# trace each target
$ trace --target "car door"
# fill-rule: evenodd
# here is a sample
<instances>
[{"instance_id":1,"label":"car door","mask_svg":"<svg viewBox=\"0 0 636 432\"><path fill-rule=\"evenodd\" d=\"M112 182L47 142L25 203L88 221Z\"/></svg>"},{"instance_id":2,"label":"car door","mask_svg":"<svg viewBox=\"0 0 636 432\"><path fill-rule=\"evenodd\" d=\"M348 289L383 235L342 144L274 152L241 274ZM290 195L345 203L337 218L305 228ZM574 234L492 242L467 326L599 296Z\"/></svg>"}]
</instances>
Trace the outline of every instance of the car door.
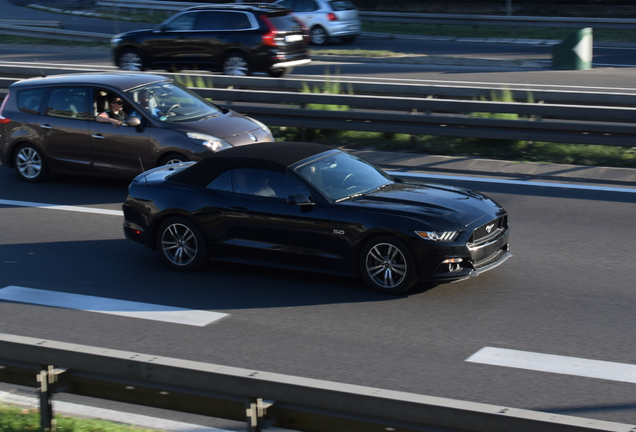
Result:
<instances>
[{"instance_id":1,"label":"car door","mask_svg":"<svg viewBox=\"0 0 636 432\"><path fill-rule=\"evenodd\" d=\"M36 120L36 126L40 131L43 144L47 156L52 159L55 165L62 169L77 172L89 172L91 168L92 158L89 136L89 120L92 116L89 110L90 88L75 86L51 88L43 113Z\"/></svg>"},{"instance_id":2,"label":"car door","mask_svg":"<svg viewBox=\"0 0 636 432\"><path fill-rule=\"evenodd\" d=\"M225 203L226 221L228 225L228 236L234 241L234 250L237 257L299 266L327 268L332 260L328 253L329 230L328 209L324 204L306 205L293 205L286 203L289 195L300 194L311 196L309 190L293 176L271 171L258 169L236 169L231 171L233 192Z\"/></svg>"},{"instance_id":3,"label":"car door","mask_svg":"<svg viewBox=\"0 0 636 432\"><path fill-rule=\"evenodd\" d=\"M139 127L125 126L116 127L109 123L101 123L94 120L89 122L90 140L92 151L92 172L96 174L126 178L131 178L143 171L142 166L146 169L154 167L154 161L151 161L150 154L154 143L150 123L140 109L136 109L126 102L123 109L128 115L135 111L142 123ZM95 95L95 105L98 105L98 94L112 92L102 89L96 89L91 93Z\"/></svg>"},{"instance_id":4,"label":"car door","mask_svg":"<svg viewBox=\"0 0 636 432\"><path fill-rule=\"evenodd\" d=\"M151 37L146 41L146 52L151 63L165 66L169 70L190 64L194 64L201 41L196 39L195 23L197 20L198 12L191 11L182 13L177 16L156 29Z\"/></svg>"}]
</instances>

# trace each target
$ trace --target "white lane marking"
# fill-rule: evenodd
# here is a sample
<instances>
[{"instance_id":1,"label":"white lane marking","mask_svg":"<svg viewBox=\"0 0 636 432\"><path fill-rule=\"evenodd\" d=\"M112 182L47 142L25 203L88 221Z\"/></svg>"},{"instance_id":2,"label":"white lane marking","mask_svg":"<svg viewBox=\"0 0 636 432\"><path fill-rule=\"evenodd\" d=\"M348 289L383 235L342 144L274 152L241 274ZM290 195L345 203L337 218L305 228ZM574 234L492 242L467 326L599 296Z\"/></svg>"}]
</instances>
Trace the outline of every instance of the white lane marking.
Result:
<instances>
[{"instance_id":1,"label":"white lane marking","mask_svg":"<svg viewBox=\"0 0 636 432\"><path fill-rule=\"evenodd\" d=\"M8 286L0 290L0 300L17 302L52 307L86 311L114 315L202 327L228 316L228 314L145 303L74 294L13 286Z\"/></svg>"},{"instance_id":2,"label":"white lane marking","mask_svg":"<svg viewBox=\"0 0 636 432\"><path fill-rule=\"evenodd\" d=\"M6 200L0 199L0 205L27 207L41 208L54 210L58 210L79 212L99 214L118 216L123 216L123 211L76 206L72 206L51 204L39 203L22 201Z\"/></svg>"},{"instance_id":3,"label":"white lane marking","mask_svg":"<svg viewBox=\"0 0 636 432\"><path fill-rule=\"evenodd\" d=\"M538 187L546 187L566 189L573 189L610 192L636 193L636 188L622 187L612 187L565 183L556 183L505 179L462 176L431 174L425 174L391 171L386 171L389 175L399 177L407 177L426 178L448 180L455 180L475 182L505 184Z\"/></svg>"},{"instance_id":4,"label":"white lane marking","mask_svg":"<svg viewBox=\"0 0 636 432\"><path fill-rule=\"evenodd\" d=\"M466 361L476 363L515 368L544 372L577 376L630 383L636 383L636 365L556 355L545 354L507 349L489 347L485 347L469 357Z\"/></svg>"},{"instance_id":5,"label":"white lane marking","mask_svg":"<svg viewBox=\"0 0 636 432\"><path fill-rule=\"evenodd\" d=\"M159 430L181 432L231 432L227 430L181 422L123 412L54 400L53 403L53 409L55 414L75 415L78 416L104 420L131 425L141 428L149 428ZM34 394L32 400L25 401L23 396L21 400L13 401L11 393L0 391L0 400L7 403L31 407L39 407L38 398Z\"/></svg>"}]
</instances>

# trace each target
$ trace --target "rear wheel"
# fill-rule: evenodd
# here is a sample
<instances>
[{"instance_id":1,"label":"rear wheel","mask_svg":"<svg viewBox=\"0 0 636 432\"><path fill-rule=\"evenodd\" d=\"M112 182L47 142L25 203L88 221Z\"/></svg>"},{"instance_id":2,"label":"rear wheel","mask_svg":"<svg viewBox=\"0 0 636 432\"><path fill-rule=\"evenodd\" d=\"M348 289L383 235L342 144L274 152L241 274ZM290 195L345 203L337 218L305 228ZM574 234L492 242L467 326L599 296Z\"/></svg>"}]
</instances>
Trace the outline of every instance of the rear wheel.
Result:
<instances>
[{"instance_id":1,"label":"rear wheel","mask_svg":"<svg viewBox=\"0 0 636 432\"><path fill-rule=\"evenodd\" d=\"M206 249L203 236L201 232L193 222L183 217L172 217L165 221L160 227L157 236L156 243L163 260L172 268L181 271L194 271L200 268L205 262L207 258Z\"/></svg>"},{"instance_id":2,"label":"rear wheel","mask_svg":"<svg viewBox=\"0 0 636 432\"><path fill-rule=\"evenodd\" d=\"M44 180L48 174L48 168L45 160L41 152L35 147L29 144L24 143L19 145L14 155L13 164L20 179L29 182L39 182Z\"/></svg>"},{"instance_id":3,"label":"rear wheel","mask_svg":"<svg viewBox=\"0 0 636 432\"><path fill-rule=\"evenodd\" d=\"M234 76L246 76L250 75L250 71L249 64L247 59L242 53L238 52L233 52L228 55L225 59L223 65L223 73L227 75Z\"/></svg>"},{"instance_id":4,"label":"rear wheel","mask_svg":"<svg viewBox=\"0 0 636 432\"><path fill-rule=\"evenodd\" d=\"M317 45L324 45L328 39L328 35L326 31L323 27L317 25L312 27L310 31L310 40L312 44Z\"/></svg>"},{"instance_id":5,"label":"rear wheel","mask_svg":"<svg viewBox=\"0 0 636 432\"><path fill-rule=\"evenodd\" d=\"M360 257L360 271L367 285L374 291L386 294L400 294L413 287L419 279L418 269L412 253L406 244L393 236L383 235L374 238L367 243L362 250Z\"/></svg>"},{"instance_id":6,"label":"rear wheel","mask_svg":"<svg viewBox=\"0 0 636 432\"><path fill-rule=\"evenodd\" d=\"M142 57L138 50L130 48L122 51L118 58L117 63L122 70L131 71L143 71L145 67Z\"/></svg>"}]
</instances>

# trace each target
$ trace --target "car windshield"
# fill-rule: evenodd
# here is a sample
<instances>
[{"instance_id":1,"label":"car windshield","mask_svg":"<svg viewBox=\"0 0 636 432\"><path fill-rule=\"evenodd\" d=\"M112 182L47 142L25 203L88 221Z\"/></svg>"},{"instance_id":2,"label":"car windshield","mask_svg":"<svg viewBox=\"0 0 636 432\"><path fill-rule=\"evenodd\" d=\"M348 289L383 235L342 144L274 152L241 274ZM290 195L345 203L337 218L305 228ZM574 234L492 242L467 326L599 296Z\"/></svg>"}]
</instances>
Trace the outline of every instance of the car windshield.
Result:
<instances>
[{"instance_id":1,"label":"car windshield","mask_svg":"<svg viewBox=\"0 0 636 432\"><path fill-rule=\"evenodd\" d=\"M185 87L173 82L166 81L155 83L140 87L127 91L131 99L138 103L140 108L144 108L151 116L158 118L160 121L171 122L196 121L204 118L215 117L224 114L224 110L196 94Z\"/></svg>"},{"instance_id":2,"label":"car windshield","mask_svg":"<svg viewBox=\"0 0 636 432\"><path fill-rule=\"evenodd\" d=\"M342 152L328 154L323 157L299 166L296 170L298 174L326 197L332 200L339 201L358 196L377 190L393 182L392 178L374 166L352 155Z\"/></svg>"}]
</instances>

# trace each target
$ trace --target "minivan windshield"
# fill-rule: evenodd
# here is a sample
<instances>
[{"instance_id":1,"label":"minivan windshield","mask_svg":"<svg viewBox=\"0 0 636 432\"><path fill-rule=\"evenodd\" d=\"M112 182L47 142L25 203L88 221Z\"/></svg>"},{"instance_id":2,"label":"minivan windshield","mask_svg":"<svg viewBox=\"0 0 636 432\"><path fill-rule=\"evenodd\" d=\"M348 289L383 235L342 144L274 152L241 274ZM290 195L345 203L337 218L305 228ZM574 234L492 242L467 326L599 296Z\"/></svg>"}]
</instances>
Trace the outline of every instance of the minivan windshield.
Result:
<instances>
[{"instance_id":1,"label":"minivan windshield","mask_svg":"<svg viewBox=\"0 0 636 432\"><path fill-rule=\"evenodd\" d=\"M126 92L141 108L145 109L147 114L151 115L161 121L170 122L176 122L193 121L223 115L226 111L201 97L187 88L177 83L169 81L164 81L135 88Z\"/></svg>"}]
</instances>

